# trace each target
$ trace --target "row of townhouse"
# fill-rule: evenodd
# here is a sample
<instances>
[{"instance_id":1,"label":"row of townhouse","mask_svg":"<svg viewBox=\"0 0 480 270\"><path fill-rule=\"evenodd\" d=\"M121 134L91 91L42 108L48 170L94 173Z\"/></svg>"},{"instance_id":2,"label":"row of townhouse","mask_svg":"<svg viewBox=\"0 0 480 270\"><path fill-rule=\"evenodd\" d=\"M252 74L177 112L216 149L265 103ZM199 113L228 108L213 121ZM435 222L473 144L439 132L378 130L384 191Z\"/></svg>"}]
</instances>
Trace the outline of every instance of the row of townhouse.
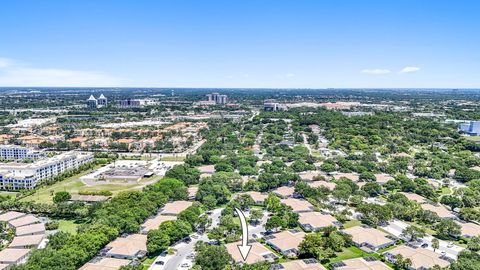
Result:
<instances>
[{"instance_id":1,"label":"row of townhouse","mask_svg":"<svg viewBox=\"0 0 480 270\"><path fill-rule=\"evenodd\" d=\"M50 178L60 174L66 171L78 168L81 165L93 161L93 154L89 153L84 153L73 151L66 152L59 155L34 162L29 164L21 163L6 163L0 164L0 189L11 189L15 190L22 189L33 189L41 180Z\"/></svg>"}]
</instances>

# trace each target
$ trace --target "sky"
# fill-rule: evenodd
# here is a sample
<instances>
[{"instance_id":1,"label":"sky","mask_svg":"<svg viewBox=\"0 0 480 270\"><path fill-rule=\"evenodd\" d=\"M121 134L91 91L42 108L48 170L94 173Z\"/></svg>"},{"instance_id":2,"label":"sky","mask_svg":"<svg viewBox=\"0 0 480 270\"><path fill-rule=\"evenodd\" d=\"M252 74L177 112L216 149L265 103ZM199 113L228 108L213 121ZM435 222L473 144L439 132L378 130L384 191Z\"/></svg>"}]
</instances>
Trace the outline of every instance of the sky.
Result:
<instances>
[{"instance_id":1,"label":"sky","mask_svg":"<svg viewBox=\"0 0 480 270\"><path fill-rule=\"evenodd\" d=\"M145 87L278 88L480 88L480 1L472 0L376 0L107 0L0 0L0 86Z\"/></svg>"}]
</instances>

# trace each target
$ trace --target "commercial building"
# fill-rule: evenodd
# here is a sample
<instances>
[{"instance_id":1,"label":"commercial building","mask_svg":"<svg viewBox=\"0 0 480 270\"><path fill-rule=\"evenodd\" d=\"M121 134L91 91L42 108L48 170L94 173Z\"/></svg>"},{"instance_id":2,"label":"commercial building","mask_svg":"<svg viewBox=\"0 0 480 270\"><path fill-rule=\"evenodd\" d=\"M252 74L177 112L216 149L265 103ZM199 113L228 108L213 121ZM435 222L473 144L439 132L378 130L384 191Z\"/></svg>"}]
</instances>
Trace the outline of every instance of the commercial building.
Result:
<instances>
[{"instance_id":1,"label":"commercial building","mask_svg":"<svg viewBox=\"0 0 480 270\"><path fill-rule=\"evenodd\" d=\"M224 104L228 103L228 99L227 95L222 95L218 93L210 93L212 94L207 94L207 101L210 102L214 102L216 104Z\"/></svg>"},{"instance_id":2,"label":"commercial building","mask_svg":"<svg viewBox=\"0 0 480 270\"><path fill-rule=\"evenodd\" d=\"M98 99L97 99L92 95L88 98L86 102L87 108L93 109L100 108L108 105L108 101L107 99L102 93Z\"/></svg>"},{"instance_id":3,"label":"commercial building","mask_svg":"<svg viewBox=\"0 0 480 270\"><path fill-rule=\"evenodd\" d=\"M388 234L376 229L364 226L356 226L343 230L343 232L352 236L352 241L357 247L364 248L375 251L388 246L394 245L396 241L394 237Z\"/></svg>"},{"instance_id":4,"label":"commercial building","mask_svg":"<svg viewBox=\"0 0 480 270\"><path fill-rule=\"evenodd\" d=\"M106 97L102 94L101 94L99 98L97 100L98 107L103 107L108 105L108 101Z\"/></svg>"},{"instance_id":5,"label":"commercial building","mask_svg":"<svg viewBox=\"0 0 480 270\"><path fill-rule=\"evenodd\" d=\"M87 106L87 108L94 109L98 107L98 102L96 98L92 95L90 95L90 96L87 100L86 102Z\"/></svg>"},{"instance_id":6,"label":"commercial building","mask_svg":"<svg viewBox=\"0 0 480 270\"><path fill-rule=\"evenodd\" d=\"M450 259L445 256L427 249L419 247L415 247L404 245L393 248L383 254L386 260L390 261L391 263L395 263L395 259L396 255L401 255L405 259L409 259L413 263L409 266L409 270L420 270L429 269L437 265L443 268L450 265Z\"/></svg>"},{"instance_id":7,"label":"commercial building","mask_svg":"<svg viewBox=\"0 0 480 270\"><path fill-rule=\"evenodd\" d=\"M93 154L70 151L71 152L66 152L56 156L37 161L33 163L0 163L0 189L18 190L19 189L33 189L41 180L50 178L60 174L66 171L78 168L81 165L93 160Z\"/></svg>"},{"instance_id":8,"label":"commercial building","mask_svg":"<svg viewBox=\"0 0 480 270\"><path fill-rule=\"evenodd\" d=\"M264 105L263 107L264 111L278 111L286 109L284 108L286 107L282 105L274 100L270 99L264 101Z\"/></svg>"},{"instance_id":9,"label":"commercial building","mask_svg":"<svg viewBox=\"0 0 480 270\"><path fill-rule=\"evenodd\" d=\"M480 121L471 121L469 122L460 124L459 129L460 131L465 133L469 135L475 136L479 136L480 134Z\"/></svg>"},{"instance_id":10,"label":"commercial building","mask_svg":"<svg viewBox=\"0 0 480 270\"><path fill-rule=\"evenodd\" d=\"M148 105L152 105L157 103L154 100L150 99L133 99L129 98L127 99L118 101L118 107L123 108L139 108Z\"/></svg>"},{"instance_id":11,"label":"commercial building","mask_svg":"<svg viewBox=\"0 0 480 270\"><path fill-rule=\"evenodd\" d=\"M284 231L274 234L265 237L266 243L279 252L280 252L286 256L298 256L298 249L300 244L303 240L305 236L305 232L293 230L287 230L289 231Z\"/></svg>"},{"instance_id":12,"label":"commercial building","mask_svg":"<svg viewBox=\"0 0 480 270\"><path fill-rule=\"evenodd\" d=\"M0 145L0 159L12 160L27 159L35 160L37 159L45 156L44 152L35 150L29 148L16 145Z\"/></svg>"}]
</instances>

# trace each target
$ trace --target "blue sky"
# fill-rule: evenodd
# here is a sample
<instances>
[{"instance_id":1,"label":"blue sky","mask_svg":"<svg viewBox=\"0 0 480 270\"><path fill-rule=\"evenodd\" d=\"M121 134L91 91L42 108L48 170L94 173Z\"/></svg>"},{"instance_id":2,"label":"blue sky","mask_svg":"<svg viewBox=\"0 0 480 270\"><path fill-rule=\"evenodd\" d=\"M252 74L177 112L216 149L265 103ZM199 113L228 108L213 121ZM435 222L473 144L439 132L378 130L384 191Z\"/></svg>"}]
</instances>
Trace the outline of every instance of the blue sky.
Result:
<instances>
[{"instance_id":1,"label":"blue sky","mask_svg":"<svg viewBox=\"0 0 480 270\"><path fill-rule=\"evenodd\" d=\"M0 86L134 86L157 87L268 87L277 88L374 87L479 88L480 82L480 0L390 0L386 1L360 0L169 0L68 0L0 0Z\"/></svg>"}]
</instances>

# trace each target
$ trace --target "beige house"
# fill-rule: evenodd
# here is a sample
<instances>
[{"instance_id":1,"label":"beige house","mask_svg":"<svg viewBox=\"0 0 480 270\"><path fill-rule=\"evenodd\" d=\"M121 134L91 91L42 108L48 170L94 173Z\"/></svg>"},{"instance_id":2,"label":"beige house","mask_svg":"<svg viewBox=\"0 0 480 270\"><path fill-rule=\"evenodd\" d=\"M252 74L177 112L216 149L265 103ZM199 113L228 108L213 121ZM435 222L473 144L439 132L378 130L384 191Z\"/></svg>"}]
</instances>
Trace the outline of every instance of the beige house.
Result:
<instances>
[{"instance_id":1,"label":"beige house","mask_svg":"<svg viewBox=\"0 0 480 270\"><path fill-rule=\"evenodd\" d=\"M268 196L265 194L255 191L248 191L250 192L241 193L238 195L244 194L249 195L255 202L255 204L259 205L263 204L265 200Z\"/></svg>"},{"instance_id":2,"label":"beige house","mask_svg":"<svg viewBox=\"0 0 480 270\"><path fill-rule=\"evenodd\" d=\"M14 219L8 222L10 226L17 228L20 227L33 224L40 223L40 220L34 216L32 215L27 215L16 219Z\"/></svg>"},{"instance_id":3,"label":"beige house","mask_svg":"<svg viewBox=\"0 0 480 270\"><path fill-rule=\"evenodd\" d=\"M154 229L158 229L161 224L166 221L172 220L176 220L176 216L164 215L157 214L155 217L147 219L141 226L141 233L145 234L149 233L147 232Z\"/></svg>"},{"instance_id":4,"label":"beige house","mask_svg":"<svg viewBox=\"0 0 480 270\"><path fill-rule=\"evenodd\" d=\"M292 197L295 191L295 188L293 187L283 186L271 191L275 194L281 198L287 198Z\"/></svg>"},{"instance_id":5,"label":"beige house","mask_svg":"<svg viewBox=\"0 0 480 270\"><path fill-rule=\"evenodd\" d=\"M147 246L146 248L147 240L147 236L142 234L133 234L126 237L119 237L110 243L106 246L107 250L106 255L108 257L122 259L129 259L142 258L146 255L147 251Z\"/></svg>"},{"instance_id":6,"label":"beige house","mask_svg":"<svg viewBox=\"0 0 480 270\"><path fill-rule=\"evenodd\" d=\"M30 251L29 249L15 248L7 248L0 251L0 264L4 264L9 265L20 263L26 259Z\"/></svg>"},{"instance_id":7,"label":"beige house","mask_svg":"<svg viewBox=\"0 0 480 270\"><path fill-rule=\"evenodd\" d=\"M480 225L474 223L468 222L457 222L461 227L461 235L468 238L474 237L476 236L480 236Z\"/></svg>"},{"instance_id":8,"label":"beige house","mask_svg":"<svg viewBox=\"0 0 480 270\"><path fill-rule=\"evenodd\" d=\"M187 190L188 194L188 199L190 200L194 200L199 189L198 186L191 186L190 188L189 186Z\"/></svg>"},{"instance_id":9,"label":"beige house","mask_svg":"<svg viewBox=\"0 0 480 270\"><path fill-rule=\"evenodd\" d=\"M200 166L196 168L200 171L201 174L200 177L203 178L208 177L214 174L216 170L214 165L203 165L205 166Z\"/></svg>"},{"instance_id":10,"label":"beige house","mask_svg":"<svg viewBox=\"0 0 480 270\"><path fill-rule=\"evenodd\" d=\"M414 201L421 204L427 203L427 199L422 196L419 195L414 193L400 192L398 193L404 195L408 199L412 201Z\"/></svg>"},{"instance_id":11,"label":"beige house","mask_svg":"<svg viewBox=\"0 0 480 270\"><path fill-rule=\"evenodd\" d=\"M313 181L315 177L322 175L322 172L320 171L307 171L303 172L300 172L299 175L302 180L307 181Z\"/></svg>"},{"instance_id":12,"label":"beige house","mask_svg":"<svg viewBox=\"0 0 480 270\"><path fill-rule=\"evenodd\" d=\"M312 204L305 200L296 199L292 198L287 198L289 199L282 199L281 202L282 203L286 205L291 207L294 213L295 212L299 213L302 212L308 212L313 211L313 207L314 208Z\"/></svg>"},{"instance_id":13,"label":"beige house","mask_svg":"<svg viewBox=\"0 0 480 270\"><path fill-rule=\"evenodd\" d=\"M45 228L44 224L40 223L36 223L38 224L34 224L20 227L16 228L16 236L36 235L44 235L45 233Z\"/></svg>"},{"instance_id":14,"label":"beige house","mask_svg":"<svg viewBox=\"0 0 480 270\"><path fill-rule=\"evenodd\" d=\"M163 215L171 215L175 216L189 207L193 204L192 202L188 201L174 201L166 204L165 205L162 210L161 213Z\"/></svg>"},{"instance_id":15,"label":"beige house","mask_svg":"<svg viewBox=\"0 0 480 270\"><path fill-rule=\"evenodd\" d=\"M359 175L356 173L343 173L337 172L339 173L332 173L333 179L334 177L337 181L338 180L342 178L346 178L354 182L358 182L359 180Z\"/></svg>"},{"instance_id":16,"label":"beige house","mask_svg":"<svg viewBox=\"0 0 480 270\"><path fill-rule=\"evenodd\" d=\"M401 254L406 260L406 258L410 259L412 263L411 270L420 270L432 268L433 266L437 265L441 267L446 267L450 265L449 261L444 259L441 254L432 251L421 247L417 248L413 248L409 246L403 245L394 248L388 251L383 254L385 258L389 261L393 263L395 262L395 255Z\"/></svg>"},{"instance_id":17,"label":"beige house","mask_svg":"<svg viewBox=\"0 0 480 270\"><path fill-rule=\"evenodd\" d=\"M342 224L338 222L336 218L328 214L323 214L319 212L305 212L303 213L299 213L299 219L298 221L301 227L306 231L317 231L323 228L330 226L339 226Z\"/></svg>"},{"instance_id":18,"label":"beige house","mask_svg":"<svg viewBox=\"0 0 480 270\"><path fill-rule=\"evenodd\" d=\"M24 216L27 214L23 213L14 211L10 211L5 213L0 214L0 221L1 221L7 222Z\"/></svg>"},{"instance_id":19,"label":"beige house","mask_svg":"<svg viewBox=\"0 0 480 270\"><path fill-rule=\"evenodd\" d=\"M352 236L352 239L355 245L362 248L366 248L372 250L377 250L395 244L396 239L388 234L376 229L368 227L360 226L357 226L346 229L344 229L343 232Z\"/></svg>"},{"instance_id":20,"label":"beige house","mask_svg":"<svg viewBox=\"0 0 480 270\"><path fill-rule=\"evenodd\" d=\"M334 263L332 265L332 269L335 270L389 270L393 269L391 268L384 263L380 261L373 257L368 257L364 258L356 258Z\"/></svg>"},{"instance_id":21,"label":"beige house","mask_svg":"<svg viewBox=\"0 0 480 270\"><path fill-rule=\"evenodd\" d=\"M241 242L236 242L234 243L225 244L228 253L232 256L233 260L237 263L244 263L251 264L264 261L272 261L278 257L270 250L261 244L257 242L252 243L248 244L252 246L246 261L243 260L242 256L239 251L238 245L241 245Z\"/></svg>"},{"instance_id":22,"label":"beige house","mask_svg":"<svg viewBox=\"0 0 480 270\"><path fill-rule=\"evenodd\" d=\"M278 269L287 270L327 270L327 268L326 268L315 259L304 259L302 260L295 260L287 262L281 263L280 266L283 267ZM278 268L274 268L272 269L276 269Z\"/></svg>"},{"instance_id":23,"label":"beige house","mask_svg":"<svg viewBox=\"0 0 480 270\"><path fill-rule=\"evenodd\" d=\"M388 174L375 174L376 182L380 184L384 184L391 180L394 180L394 178Z\"/></svg>"},{"instance_id":24,"label":"beige house","mask_svg":"<svg viewBox=\"0 0 480 270\"><path fill-rule=\"evenodd\" d=\"M441 218L456 218L456 216L449 210L444 206L442 205L423 204L422 204L421 207L423 210L427 210L431 211L435 213Z\"/></svg>"},{"instance_id":25,"label":"beige house","mask_svg":"<svg viewBox=\"0 0 480 270\"><path fill-rule=\"evenodd\" d=\"M113 258L103 258L99 260L94 262L90 262L82 266L79 270L117 270L121 268L122 266L126 266L130 264L132 262L129 260Z\"/></svg>"},{"instance_id":26,"label":"beige house","mask_svg":"<svg viewBox=\"0 0 480 270\"><path fill-rule=\"evenodd\" d=\"M330 190L333 190L336 186L336 184L332 182L322 181L312 181L314 182L309 182L308 185L313 188L325 187L326 188Z\"/></svg>"},{"instance_id":27,"label":"beige house","mask_svg":"<svg viewBox=\"0 0 480 270\"><path fill-rule=\"evenodd\" d=\"M43 233L39 235L34 235L18 236L13 239L9 246L9 248L23 248L27 249L32 248L37 248L40 244L44 238L44 237Z\"/></svg>"},{"instance_id":28,"label":"beige house","mask_svg":"<svg viewBox=\"0 0 480 270\"><path fill-rule=\"evenodd\" d=\"M304 240L305 233L301 231L289 230L287 231L283 231L269 236L264 239L266 239L266 243L276 250L280 252L286 256L297 256L299 244Z\"/></svg>"}]
</instances>

